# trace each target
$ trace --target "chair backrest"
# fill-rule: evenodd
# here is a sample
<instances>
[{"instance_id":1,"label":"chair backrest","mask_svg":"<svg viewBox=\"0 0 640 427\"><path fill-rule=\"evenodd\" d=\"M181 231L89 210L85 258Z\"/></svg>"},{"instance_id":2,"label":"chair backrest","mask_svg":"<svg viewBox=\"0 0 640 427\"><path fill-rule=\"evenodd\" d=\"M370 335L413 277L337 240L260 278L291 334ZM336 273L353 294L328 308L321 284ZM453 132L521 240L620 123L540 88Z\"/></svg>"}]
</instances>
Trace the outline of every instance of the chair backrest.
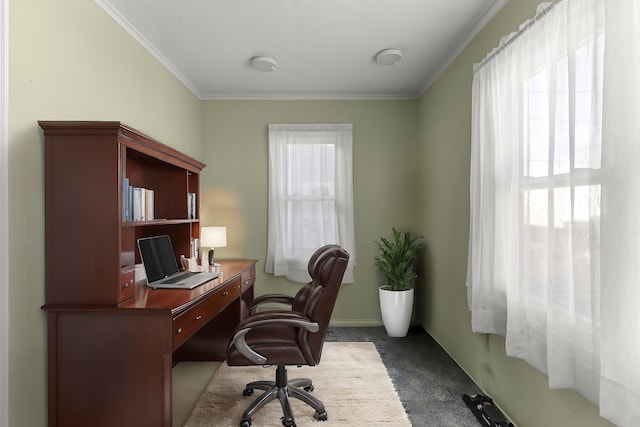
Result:
<instances>
[{"instance_id":1,"label":"chair backrest","mask_svg":"<svg viewBox=\"0 0 640 427\"><path fill-rule=\"evenodd\" d=\"M314 283L313 279L308 283L300 288L294 297L291 309L297 312L305 312L305 308L307 301L308 295L310 291L313 287ZM308 267L309 275L313 278L313 271L319 258L323 253L332 249L339 246L335 245L325 245L314 252L310 258L308 262Z\"/></svg>"},{"instance_id":2,"label":"chair backrest","mask_svg":"<svg viewBox=\"0 0 640 427\"><path fill-rule=\"evenodd\" d=\"M305 314L312 320L318 323L320 329L315 334L300 330L299 339L306 358L312 365L319 362L326 333L339 291L349 258L349 254L338 245L333 244L321 247L313 254L309 261L308 269L312 280L302 289L296 295L292 309Z\"/></svg>"}]
</instances>

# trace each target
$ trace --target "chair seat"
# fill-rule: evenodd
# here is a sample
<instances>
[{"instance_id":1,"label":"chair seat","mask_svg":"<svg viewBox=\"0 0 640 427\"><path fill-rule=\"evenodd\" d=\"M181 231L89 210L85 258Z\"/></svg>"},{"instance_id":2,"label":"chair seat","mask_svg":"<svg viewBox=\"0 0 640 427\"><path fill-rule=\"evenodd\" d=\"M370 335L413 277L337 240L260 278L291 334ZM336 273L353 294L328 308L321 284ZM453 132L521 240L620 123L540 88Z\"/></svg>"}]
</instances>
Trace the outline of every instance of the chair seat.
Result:
<instances>
[{"instance_id":1,"label":"chair seat","mask_svg":"<svg viewBox=\"0 0 640 427\"><path fill-rule=\"evenodd\" d=\"M307 361L298 346L286 345L275 344L256 345L250 344L252 349L267 357L268 360L278 360L278 364L291 365L308 365ZM227 352L227 364L230 366L255 366L255 362L248 359L240 353L237 349L233 348Z\"/></svg>"}]
</instances>

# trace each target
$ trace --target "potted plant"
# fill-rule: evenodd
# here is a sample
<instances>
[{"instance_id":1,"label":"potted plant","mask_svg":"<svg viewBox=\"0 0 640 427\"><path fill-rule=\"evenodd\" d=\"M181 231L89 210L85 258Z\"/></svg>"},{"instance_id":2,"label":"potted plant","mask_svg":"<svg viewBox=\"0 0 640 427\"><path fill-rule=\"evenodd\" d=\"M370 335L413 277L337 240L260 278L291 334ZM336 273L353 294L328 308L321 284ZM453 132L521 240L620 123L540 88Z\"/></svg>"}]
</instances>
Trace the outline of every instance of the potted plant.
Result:
<instances>
[{"instance_id":1,"label":"potted plant","mask_svg":"<svg viewBox=\"0 0 640 427\"><path fill-rule=\"evenodd\" d=\"M396 337L402 337L406 335L410 324L413 309L414 289L413 285L417 275L415 265L416 256L421 246L421 237L412 236L410 232L403 233L392 227L393 237L392 241L382 237L376 242L379 249L379 255L373 260L384 278L385 282L379 289L381 311L384 325L389 336Z\"/></svg>"}]
</instances>

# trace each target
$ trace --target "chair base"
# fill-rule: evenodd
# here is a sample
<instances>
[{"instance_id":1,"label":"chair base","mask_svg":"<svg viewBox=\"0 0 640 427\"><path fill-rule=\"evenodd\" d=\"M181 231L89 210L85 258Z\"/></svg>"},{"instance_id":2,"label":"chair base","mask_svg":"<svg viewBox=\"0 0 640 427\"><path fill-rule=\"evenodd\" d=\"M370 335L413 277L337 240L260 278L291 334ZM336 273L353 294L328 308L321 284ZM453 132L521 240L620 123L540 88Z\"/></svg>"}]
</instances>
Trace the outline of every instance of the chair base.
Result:
<instances>
[{"instance_id":1,"label":"chair base","mask_svg":"<svg viewBox=\"0 0 640 427\"><path fill-rule=\"evenodd\" d=\"M249 427L251 424L251 419L254 414L265 405L275 399L279 400L283 412L282 425L289 427L296 427L289 397L299 399L315 409L314 419L323 421L327 419L327 414L323 403L310 393L314 389L311 379L305 378L299 378L288 381L286 369L284 365L278 365L276 372L276 381L256 381L247 384L243 393L244 397L252 394L255 389L266 391L256 399L244 412L240 425L242 427Z\"/></svg>"}]
</instances>

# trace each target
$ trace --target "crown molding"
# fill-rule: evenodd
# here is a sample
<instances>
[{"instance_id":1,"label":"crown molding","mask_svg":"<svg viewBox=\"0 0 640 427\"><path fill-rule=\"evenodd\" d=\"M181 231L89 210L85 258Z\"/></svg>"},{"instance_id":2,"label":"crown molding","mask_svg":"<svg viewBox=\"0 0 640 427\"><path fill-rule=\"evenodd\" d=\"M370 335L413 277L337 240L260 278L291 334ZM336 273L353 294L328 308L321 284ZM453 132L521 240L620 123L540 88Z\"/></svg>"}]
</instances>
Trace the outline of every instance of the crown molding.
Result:
<instances>
[{"instance_id":1,"label":"crown molding","mask_svg":"<svg viewBox=\"0 0 640 427\"><path fill-rule=\"evenodd\" d=\"M402 100L417 100L413 95L347 95L340 93L316 94L318 93L296 94L265 93L267 94L258 94L248 95L246 94L208 95L199 98L204 101L213 101L234 100L238 101L280 100L302 100L306 101L339 100Z\"/></svg>"},{"instance_id":2,"label":"crown molding","mask_svg":"<svg viewBox=\"0 0 640 427\"><path fill-rule=\"evenodd\" d=\"M450 55L440 65L427 79L421 89L416 93L415 98L418 99L423 96L427 89L433 84L479 33L497 14L510 0L496 0L489 6L483 15L479 18L471 29L452 51Z\"/></svg>"},{"instance_id":3,"label":"crown molding","mask_svg":"<svg viewBox=\"0 0 640 427\"><path fill-rule=\"evenodd\" d=\"M191 81L179 71L179 69L170 61L147 39L123 16L107 2L104 0L94 0L97 5L99 6L110 16L128 33L148 51L198 98L202 100L202 95Z\"/></svg>"}]
</instances>

